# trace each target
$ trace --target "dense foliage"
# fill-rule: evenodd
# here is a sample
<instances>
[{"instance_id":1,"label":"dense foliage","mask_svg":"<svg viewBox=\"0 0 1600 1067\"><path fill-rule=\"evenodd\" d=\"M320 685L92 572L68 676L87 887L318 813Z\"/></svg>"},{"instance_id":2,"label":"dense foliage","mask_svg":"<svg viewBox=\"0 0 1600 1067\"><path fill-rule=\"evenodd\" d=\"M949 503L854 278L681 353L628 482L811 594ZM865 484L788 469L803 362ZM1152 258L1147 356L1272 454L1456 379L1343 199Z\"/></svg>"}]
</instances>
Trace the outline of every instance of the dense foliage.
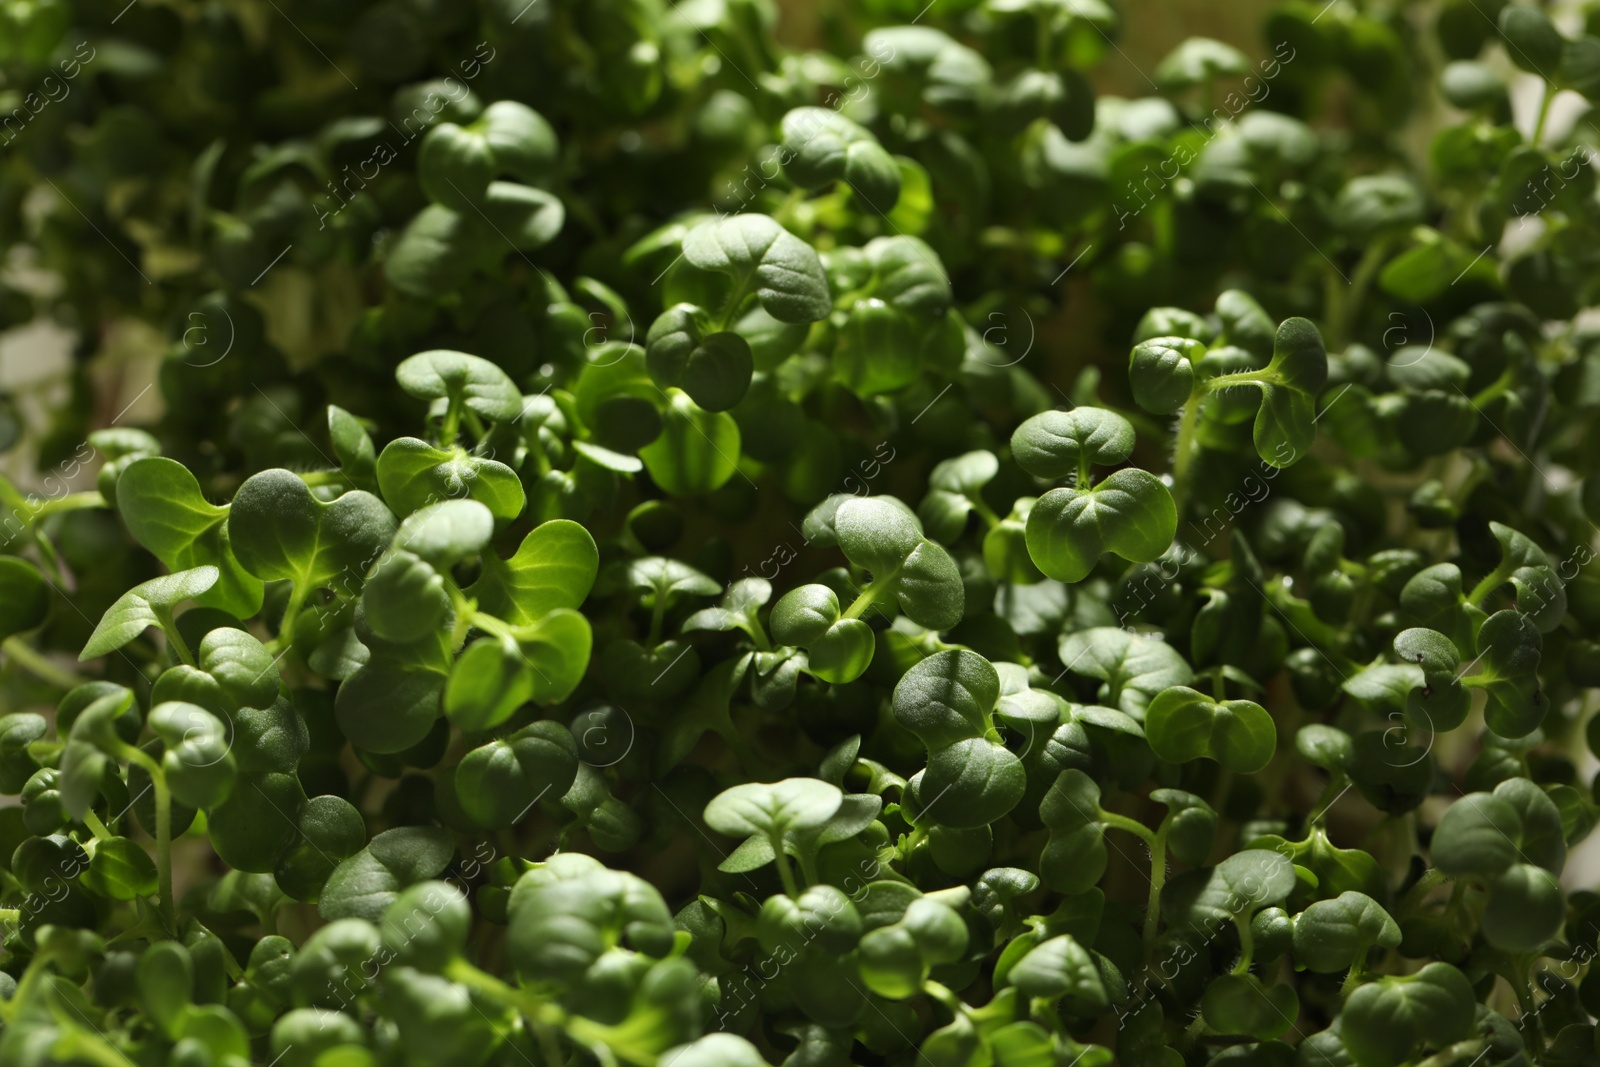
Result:
<instances>
[{"instance_id":1,"label":"dense foliage","mask_svg":"<svg viewBox=\"0 0 1600 1067\"><path fill-rule=\"evenodd\" d=\"M1600 95L1600 4L1283 0L1249 40L1188 39L1146 73L1116 43L1138 33L1110 0L867 0L826 5L817 51L786 48L772 0L0 1L0 325L50 318L79 337L65 389L0 403L0 442L37 469L0 487L0 792L20 800L0 810L0 1064L867 1067L1578 1065L1600 1063L1600 900L1569 856L1595 825L1600 671L1600 329L1600 205L1592 166ZM1113 67L1149 96L1097 93Z\"/></svg>"}]
</instances>

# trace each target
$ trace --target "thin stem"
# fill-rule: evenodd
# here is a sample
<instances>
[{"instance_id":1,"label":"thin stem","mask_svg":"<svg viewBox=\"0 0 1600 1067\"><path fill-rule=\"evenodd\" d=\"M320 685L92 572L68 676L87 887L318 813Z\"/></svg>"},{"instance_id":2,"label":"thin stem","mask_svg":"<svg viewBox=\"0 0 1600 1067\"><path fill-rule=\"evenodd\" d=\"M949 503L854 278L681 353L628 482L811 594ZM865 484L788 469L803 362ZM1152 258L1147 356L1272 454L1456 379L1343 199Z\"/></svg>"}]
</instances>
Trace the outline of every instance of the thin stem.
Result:
<instances>
[{"instance_id":1,"label":"thin stem","mask_svg":"<svg viewBox=\"0 0 1600 1067\"><path fill-rule=\"evenodd\" d=\"M1241 913L1234 915L1233 920L1240 939L1241 947L1241 957L1231 972L1236 975L1242 975L1248 972L1253 962L1253 934L1249 917Z\"/></svg>"},{"instance_id":2,"label":"thin stem","mask_svg":"<svg viewBox=\"0 0 1600 1067\"><path fill-rule=\"evenodd\" d=\"M152 778L155 793L158 882L159 900L163 916L170 929L177 932L171 856L172 808L171 793L163 774L154 774Z\"/></svg>"},{"instance_id":3,"label":"thin stem","mask_svg":"<svg viewBox=\"0 0 1600 1067\"><path fill-rule=\"evenodd\" d=\"M1542 139L1551 107L1556 94L1551 91L1551 85L1547 82L1541 81L1542 91L1540 108L1530 142L1530 146L1537 147Z\"/></svg>"},{"instance_id":4,"label":"thin stem","mask_svg":"<svg viewBox=\"0 0 1600 1067\"><path fill-rule=\"evenodd\" d=\"M1052 67L1052 40L1054 25L1053 10L1041 4L1036 10L1037 31L1037 40L1035 65L1042 70L1049 71Z\"/></svg>"},{"instance_id":5,"label":"thin stem","mask_svg":"<svg viewBox=\"0 0 1600 1067\"><path fill-rule=\"evenodd\" d=\"M842 618L849 619L857 619L870 608L887 583L887 579L875 579L866 584L858 596L847 608L842 614Z\"/></svg>"},{"instance_id":6,"label":"thin stem","mask_svg":"<svg viewBox=\"0 0 1600 1067\"><path fill-rule=\"evenodd\" d=\"M172 616L170 608L153 608L159 624L175 654L182 663L193 666L195 662L194 656L177 628Z\"/></svg>"},{"instance_id":7,"label":"thin stem","mask_svg":"<svg viewBox=\"0 0 1600 1067\"><path fill-rule=\"evenodd\" d=\"M1343 328L1344 336L1348 339L1351 324L1360 311L1367 291L1386 259L1390 243L1388 239L1378 239L1368 246L1357 266L1350 283L1350 300L1347 308L1348 316Z\"/></svg>"},{"instance_id":8,"label":"thin stem","mask_svg":"<svg viewBox=\"0 0 1600 1067\"><path fill-rule=\"evenodd\" d=\"M775 853L778 872L786 894L792 899L797 899L801 893L792 868L790 860L783 846L783 834L770 835L771 843Z\"/></svg>"},{"instance_id":9,"label":"thin stem","mask_svg":"<svg viewBox=\"0 0 1600 1067\"><path fill-rule=\"evenodd\" d=\"M299 581L293 583L280 624L277 639L278 646L285 649L292 647L295 624L309 590L302 587Z\"/></svg>"},{"instance_id":10,"label":"thin stem","mask_svg":"<svg viewBox=\"0 0 1600 1067\"><path fill-rule=\"evenodd\" d=\"M114 836L91 808L85 812L83 820L97 841L107 840Z\"/></svg>"},{"instance_id":11,"label":"thin stem","mask_svg":"<svg viewBox=\"0 0 1600 1067\"><path fill-rule=\"evenodd\" d=\"M1150 887L1143 928L1144 955L1147 963L1153 959L1160 915L1160 899L1166 876L1166 853L1167 839L1173 816L1169 814L1162 822L1151 843L1151 864Z\"/></svg>"},{"instance_id":12,"label":"thin stem","mask_svg":"<svg viewBox=\"0 0 1600 1067\"><path fill-rule=\"evenodd\" d=\"M1467 601L1476 606L1481 606L1483 601L1493 592L1508 581L1508 576L1497 569L1489 574L1476 585L1467 596Z\"/></svg>"},{"instance_id":13,"label":"thin stem","mask_svg":"<svg viewBox=\"0 0 1600 1067\"><path fill-rule=\"evenodd\" d=\"M951 1011L953 1015L960 1016L966 1014L968 1010L966 1005L955 992L939 982L929 979L923 983L924 992L940 1002Z\"/></svg>"},{"instance_id":14,"label":"thin stem","mask_svg":"<svg viewBox=\"0 0 1600 1067\"><path fill-rule=\"evenodd\" d=\"M1184 406L1179 424L1172 471L1173 481L1172 493L1180 518L1183 513L1183 504L1189 484L1189 470L1197 445L1197 430L1201 402L1206 391L1198 382Z\"/></svg>"},{"instance_id":15,"label":"thin stem","mask_svg":"<svg viewBox=\"0 0 1600 1067\"><path fill-rule=\"evenodd\" d=\"M759 651L767 652L772 650L772 643L765 629L757 618L751 618L750 627L745 631Z\"/></svg>"},{"instance_id":16,"label":"thin stem","mask_svg":"<svg viewBox=\"0 0 1600 1067\"><path fill-rule=\"evenodd\" d=\"M81 683L81 679L72 672L58 666L19 637L13 636L0 643L0 650L20 667L46 683L63 690L69 690Z\"/></svg>"},{"instance_id":17,"label":"thin stem","mask_svg":"<svg viewBox=\"0 0 1600 1067\"><path fill-rule=\"evenodd\" d=\"M1406 893L1399 903L1395 914L1397 919L1405 918L1421 906L1429 893L1438 886L1449 880L1449 877L1437 868L1430 868L1421 875L1416 883Z\"/></svg>"},{"instance_id":18,"label":"thin stem","mask_svg":"<svg viewBox=\"0 0 1600 1067\"><path fill-rule=\"evenodd\" d=\"M998 515L978 494L974 493L968 497L975 511L990 529L1000 524L1001 520Z\"/></svg>"},{"instance_id":19,"label":"thin stem","mask_svg":"<svg viewBox=\"0 0 1600 1067\"><path fill-rule=\"evenodd\" d=\"M341 470L326 470L324 471L298 472L299 477L310 488L329 486L351 487L353 484L347 475Z\"/></svg>"},{"instance_id":20,"label":"thin stem","mask_svg":"<svg viewBox=\"0 0 1600 1067\"><path fill-rule=\"evenodd\" d=\"M478 441L475 447L475 452L482 448L488 435L488 431L482 420L475 411L469 408L463 408L463 415L469 431Z\"/></svg>"},{"instance_id":21,"label":"thin stem","mask_svg":"<svg viewBox=\"0 0 1600 1067\"><path fill-rule=\"evenodd\" d=\"M1346 281L1330 262L1325 277L1324 314L1328 329L1329 351L1342 352L1348 343L1348 324L1349 312L1348 289Z\"/></svg>"},{"instance_id":22,"label":"thin stem","mask_svg":"<svg viewBox=\"0 0 1600 1067\"><path fill-rule=\"evenodd\" d=\"M600 1024L582 1016L570 1015L558 1006L543 1000L529 991L508 985L458 957L445 967L445 977L475 989L520 1012L529 1019L542 1034L548 1031L564 1032L573 1040L582 1045L603 1063L620 1060L643 1067L655 1067L657 1057L645 1047L624 1040L627 1027L614 1028Z\"/></svg>"},{"instance_id":23,"label":"thin stem","mask_svg":"<svg viewBox=\"0 0 1600 1067\"><path fill-rule=\"evenodd\" d=\"M441 429L441 444L447 448L454 445L459 435L460 403L458 399L452 397L448 405Z\"/></svg>"},{"instance_id":24,"label":"thin stem","mask_svg":"<svg viewBox=\"0 0 1600 1067\"><path fill-rule=\"evenodd\" d=\"M1353 961L1341 986L1340 993L1341 999L1347 999L1361 983L1364 972L1367 955L1367 951L1363 951L1357 959Z\"/></svg>"},{"instance_id":25,"label":"thin stem","mask_svg":"<svg viewBox=\"0 0 1600 1067\"><path fill-rule=\"evenodd\" d=\"M663 628L666 606L666 599L664 594L658 593L654 599L649 633L647 641L648 647L653 648L660 642Z\"/></svg>"},{"instance_id":26,"label":"thin stem","mask_svg":"<svg viewBox=\"0 0 1600 1067\"><path fill-rule=\"evenodd\" d=\"M130 1062L125 1055L102 1036L74 1028L69 1027L58 1041L53 1051L73 1059L81 1059L107 1067L125 1067Z\"/></svg>"},{"instance_id":27,"label":"thin stem","mask_svg":"<svg viewBox=\"0 0 1600 1067\"><path fill-rule=\"evenodd\" d=\"M30 521L36 522L54 513L98 507L103 508L109 507L104 498L98 491L94 490L69 494L65 496L42 503L32 513Z\"/></svg>"},{"instance_id":28,"label":"thin stem","mask_svg":"<svg viewBox=\"0 0 1600 1067\"><path fill-rule=\"evenodd\" d=\"M175 932L177 928L173 892L171 853L172 807L171 793L161 764L147 753L130 744L121 744L117 754L131 764L138 764L150 776L155 800L159 908L168 930Z\"/></svg>"},{"instance_id":29,"label":"thin stem","mask_svg":"<svg viewBox=\"0 0 1600 1067\"><path fill-rule=\"evenodd\" d=\"M1220 771L1216 788L1212 801L1212 806L1219 816L1225 818L1225 809L1235 781L1234 771L1224 767Z\"/></svg>"},{"instance_id":30,"label":"thin stem","mask_svg":"<svg viewBox=\"0 0 1600 1067\"><path fill-rule=\"evenodd\" d=\"M1097 819L1108 826L1117 828L1133 834L1153 848L1156 840L1156 834L1143 824L1131 818L1112 812L1101 809L1098 814Z\"/></svg>"}]
</instances>

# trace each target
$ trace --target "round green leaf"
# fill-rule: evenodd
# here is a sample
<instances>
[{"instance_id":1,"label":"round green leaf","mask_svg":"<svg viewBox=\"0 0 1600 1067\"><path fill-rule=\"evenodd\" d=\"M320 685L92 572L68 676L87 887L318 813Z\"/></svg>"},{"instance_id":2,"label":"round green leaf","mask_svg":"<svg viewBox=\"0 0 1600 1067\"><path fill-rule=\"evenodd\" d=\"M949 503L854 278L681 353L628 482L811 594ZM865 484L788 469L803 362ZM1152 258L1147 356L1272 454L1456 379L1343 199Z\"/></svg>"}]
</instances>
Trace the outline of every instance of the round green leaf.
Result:
<instances>
[{"instance_id":1,"label":"round green leaf","mask_svg":"<svg viewBox=\"0 0 1600 1067\"><path fill-rule=\"evenodd\" d=\"M481 552L494 534L494 515L486 506L474 500L446 500L423 508L407 516L400 524L394 538L394 547L407 551L439 568L448 568Z\"/></svg>"},{"instance_id":2,"label":"round green leaf","mask_svg":"<svg viewBox=\"0 0 1600 1067\"><path fill-rule=\"evenodd\" d=\"M1072 476L1087 464L1107 466L1122 463L1131 455L1136 442L1133 426L1124 417L1105 409L1080 407L1069 411L1047 411L1025 420L1013 434L1011 441L1013 457L1023 469L1037 477L1056 480Z\"/></svg>"},{"instance_id":3,"label":"round green leaf","mask_svg":"<svg viewBox=\"0 0 1600 1067\"><path fill-rule=\"evenodd\" d=\"M675 496L695 496L712 492L727 482L736 473L741 441L738 423L727 412L711 412L698 407L686 392L674 389L669 394L660 435L638 452L651 477L663 491Z\"/></svg>"},{"instance_id":4,"label":"round green leaf","mask_svg":"<svg viewBox=\"0 0 1600 1067\"><path fill-rule=\"evenodd\" d=\"M694 267L731 276L734 288L727 306L736 307L748 293L755 295L768 313L781 322L802 323L824 319L833 308L827 280L815 250L766 215L742 213L703 224L685 234L682 244L684 259Z\"/></svg>"},{"instance_id":5,"label":"round green leaf","mask_svg":"<svg viewBox=\"0 0 1600 1067\"><path fill-rule=\"evenodd\" d=\"M1111 552L1131 562L1152 562L1170 547L1177 528L1177 512L1169 490L1153 474L1136 468L1126 468L1114 472L1091 489L1059 488L1050 490L1034 504L1026 525L1026 539L1030 556L1046 577L1072 584L1087 577L1104 553Z\"/></svg>"},{"instance_id":6,"label":"round green leaf","mask_svg":"<svg viewBox=\"0 0 1600 1067\"><path fill-rule=\"evenodd\" d=\"M229 507L210 504L202 495L198 481L188 468L165 457L151 456L136 459L123 469L117 481L117 508L134 539L157 556L171 571L212 564L220 570L217 584L197 601L245 620L259 611L263 600L262 582L243 568L232 550L227 520Z\"/></svg>"},{"instance_id":7,"label":"round green leaf","mask_svg":"<svg viewBox=\"0 0 1600 1067\"><path fill-rule=\"evenodd\" d=\"M1181 408L1191 397L1196 376L1194 366L1205 353L1205 345L1189 337L1160 336L1139 342L1130 354L1129 380L1135 400L1145 410L1158 414L1169 414Z\"/></svg>"},{"instance_id":8,"label":"round green leaf","mask_svg":"<svg viewBox=\"0 0 1600 1067\"><path fill-rule=\"evenodd\" d=\"M534 684L532 672L515 643L492 637L484 637L472 643L463 651L452 670L444 692L444 713L462 729L471 732L488 730L510 718L520 706L532 697Z\"/></svg>"},{"instance_id":9,"label":"round green leaf","mask_svg":"<svg viewBox=\"0 0 1600 1067\"><path fill-rule=\"evenodd\" d=\"M1251 974L1226 974L1207 985L1201 1003L1203 1017L1207 1025L1217 1033L1248 1036L1261 1040L1272 1040L1292 1028L1299 1011L1299 1001L1293 987L1286 985L1265 986Z\"/></svg>"},{"instance_id":10,"label":"round green leaf","mask_svg":"<svg viewBox=\"0 0 1600 1067\"><path fill-rule=\"evenodd\" d=\"M1314 902L1294 920L1293 940L1295 959L1299 965L1320 973L1335 973L1344 971L1361 960L1372 947L1399 948L1401 941L1401 928L1378 902L1361 892L1347 891L1334 898Z\"/></svg>"},{"instance_id":11,"label":"round green leaf","mask_svg":"<svg viewBox=\"0 0 1600 1067\"><path fill-rule=\"evenodd\" d=\"M1180 763L1199 758L1211 758L1237 773L1252 774L1262 770L1271 760L1276 750L1276 726L1270 714L1258 704L1247 700L1230 700L1218 702L1190 688L1177 686L1158 694L1145 712L1145 735L1157 756L1169 762Z\"/></svg>"},{"instance_id":12,"label":"round green leaf","mask_svg":"<svg viewBox=\"0 0 1600 1067\"><path fill-rule=\"evenodd\" d=\"M790 832L818 828L832 818L843 802L843 793L838 787L814 778L790 778L774 783L745 783L725 790L706 805L704 816L707 825L720 833L736 837L763 836L774 837Z\"/></svg>"},{"instance_id":13,"label":"round green leaf","mask_svg":"<svg viewBox=\"0 0 1600 1067\"><path fill-rule=\"evenodd\" d=\"M1466 977L1451 965L1433 961L1413 975L1383 978L1358 987L1346 1002L1340 1021L1344 1045L1357 1067L1393 1067L1414 1059L1423 1047L1439 1048L1466 1037L1472 1027L1476 998Z\"/></svg>"}]
</instances>

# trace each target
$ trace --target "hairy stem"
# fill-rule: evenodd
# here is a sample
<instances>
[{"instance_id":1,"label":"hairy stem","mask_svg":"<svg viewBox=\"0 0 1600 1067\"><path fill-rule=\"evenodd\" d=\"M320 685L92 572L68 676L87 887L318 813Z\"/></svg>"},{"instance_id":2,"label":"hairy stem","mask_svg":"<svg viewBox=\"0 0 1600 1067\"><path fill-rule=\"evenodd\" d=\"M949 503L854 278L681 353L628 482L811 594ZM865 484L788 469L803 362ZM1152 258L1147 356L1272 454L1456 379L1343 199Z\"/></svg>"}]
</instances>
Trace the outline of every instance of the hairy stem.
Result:
<instances>
[{"instance_id":1,"label":"hairy stem","mask_svg":"<svg viewBox=\"0 0 1600 1067\"><path fill-rule=\"evenodd\" d=\"M1190 482L1189 471L1197 446L1197 432L1200 408L1205 392L1198 383L1185 404L1180 418L1176 442L1172 472L1173 484L1172 493L1181 520L1184 510L1184 499Z\"/></svg>"},{"instance_id":2,"label":"hairy stem","mask_svg":"<svg viewBox=\"0 0 1600 1067\"><path fill-rule=\"evenodd\" d=\"M1241 947L1241 956L1231 972L1236 975L1242 975L1248 972L1253 962L1254 945L1250 919L1248 915L1241 913L1233 917L1234 924L1239 935Z\"/></svg>"},{"instance_id":3,"label":"hairy stem","mask_svg":"<svg viewBox=\"0 0 1600 1067\"><path fill-rule=\"evenodd\" d=\"M1153 959L1160 918L1160 899L1166 876L1166 844L1172 818L1170 814L1163 822L1151 841L1151 866L1150 885L1142 934L1145 960L1147 964Z\"/></svg>"}]
</instances>

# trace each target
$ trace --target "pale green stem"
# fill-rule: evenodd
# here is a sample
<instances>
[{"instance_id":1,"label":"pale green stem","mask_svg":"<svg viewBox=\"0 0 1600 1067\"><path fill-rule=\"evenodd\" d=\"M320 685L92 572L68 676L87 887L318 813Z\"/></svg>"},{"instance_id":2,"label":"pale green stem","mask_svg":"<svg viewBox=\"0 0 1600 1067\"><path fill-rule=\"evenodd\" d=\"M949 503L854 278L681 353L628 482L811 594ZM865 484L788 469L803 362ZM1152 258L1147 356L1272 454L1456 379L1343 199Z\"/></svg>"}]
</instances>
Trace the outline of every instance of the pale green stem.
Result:
<instances>
[{"instance_id":1,"label":"pale green stem","mask_svg":"<svg viewBox=\"0 0 1600 1067\"><path fill-rule=\"evenodd\" d=\"M46 501L31 513L30 521L34 522L56 513L95 507L104 508L109 507L103 496L97 491L87 491L67 495L53 500Z\"/></svg>"},{"instance_id":2,"label":"pale green stem","mask_svg":"<svg viewBox=\"0 0 1600 1067\"><path fill-rule=\"evenodd\" d=\"M1197 432L1201 403L1207 390L1197 381L1193 391L1184 406L1178 428L1172 472L1173 480L1172 493L1180 520L1184 510L1183 506L1189 486L1189 471L1197 446Z\"/></svg>"},{"instance_id":3,"label":"pale green stem","mask_svg":"<svg viewBox=\"0 0 1600 1067\"><path fill-rule=\"evenodd\" d=\"M1108 826L1117 828L1133 834L1138 837L1148 845L1153 847L1156 839L1156 834L1143 824L1131 818L1102 809L1098 812L1097 819Z\"/></svg>"},{"instance_id":4,"label":"pale green stem","mask_svg":"<svg viewBox=\"0 0 1600 1067\"><path fill-rule=\"evenodd\" d=\"M58 666L17 636L13 636L0 643L0 651L29 673L52 686L69 691L81 683L81 679L71 672Z\"/></svg>"},{"instance_id":5,"label":"pale green stem","mask_svg":"<svg viewBox=\"0 0 1600 1067\"><path fill-rule=\"evenodd\" d=\"M558 1006L543 1000L531 992L511 986L458 958L446 966L445 977L476 990L522 1013L541 1033L562 1032L586 1048L602 1063L613 1062L617 1059L642 1067L655 1067L658 1058L645 1047L640 1047L621 1039L626 1028L607 1027L582 1016L570 1015Z\"/></svg>"},{"instance_id":6,"label":"pale green stem","mask_svg":"<svg viewBox=\"0 0 1600 1067\"><path fill-rule=\"evenodd\" d=\"M478 448L482 445L483 439L487 437L488 431L482 420L475 411L465 408L463 414L469 431L478 441Z\"/></svg>"},{"instance_id":7,"label":"pale green stem","mask_svg":"<svg viewBox=\"0 0 1600 1067\"><path fill-rule=\"evenodd\" d=\"M1367 955L1367 950L1363 950L1359 957L1353 962L1341 986L1340 995L1342 999L1347 999L1361 983L1364 972Z\"/></svg>"},{"instance_id":8,"label":"pale green stem","mask_svg":"<svg viewBox=\"0 0 1600 1067\"><path fill-rule=\"evenodd\" d=\"M347 487L353 484L345 473L341 470L328 470L326 471L298 472L298 476L308 487L313 488L325 486L343 486Z\"/></svg>"},{"instance_id":9,"label":"pale green stem","mask_svg":"<svg viewBox=\"0 0 1600 1067\"><path fill-rule=\"evenodd\" d=\"M159 907L165 923L170 931L177 932L171 861L172 799L170 790L160 763L137 747L123 743L117 753L124 759L143 768L151 778L156 808L156 831Z\"/></svg>"},{"instance_id":10,"label":"pale green stem","mask_svg":"<svg viewBox=\"0 0 1600 1067\"><path fill-rule=\"evenodd\" d=\"M85 812L83 820L97 841L103 841L115 837L91 808Z\"/></svg>"},{"instance_id":11,"label":"pale green stem","mask_svg":"<svg viewBox=\"0 0 1600 1067\"><path fill-rule=\"evenodd\" d=\"M1496 572L1491 572L1467 594L1466 602L1478 607L1482 606L1484 600L1498 588L1506 583L1506 577ZM1470 678L1463 678L1462 680L1470 683Z\"/></svg>"},{"instance_id":12,"label":"pale green stem","mask_svg":"<svg viewBox=\"0 0 1600 1067\"><path fill-rule=\"evenodd\" d=\"M1550 109L1556 94L1551 91L1551 87L1548 82L1542 82L1542 93L1540 107L1530 143L1532 147L1537 147L1543 137Z\"/></svg>"},{"instance_id":13,"label":"pale green stem","mask_svg":"<svg viewBox=\"0 0 1600 1067\"><path fill-rule=\"evenodd\" d=\"M968 1007L955 992L939 982L930 979L923 982L923 988L926 993L943 1004L950 1010L953 1015L960 1016L968 1014Z\"/></svg>"},{"instance_id":14,"label":"pale green stem","mask_svg":"<svg viewBox=\"0 0 1600 1067\"><path fill-rule=\"evenodd\" d=\"M1150 886L1143 928L1144 953L1147 964L1153 959L1160 918L1160 899L1166 876L1166 850L1168 831L1171 824L1170 815L1160 826L1151 843L1151 865Z\"/></svg>"},{"instance_id":15,"label":"pale green stem","mask_svg":"<svg viewBox=\"0 0 1600 1067\"><path fill-rule=\"evenodd\" d=\"M666 598L663 594L658 592L654 600L647 644L652 650L659 644L662 636L666 607Z\"/></svg>"},{"instance_id":16,"label":"pale green stem","mask_svg":"<svg viewBox=\"0 0 1600 1067\"><path fill-rule=\"evenodd\" d=\"M786 894L792 899L797 899L801 893L789 858L783 846L783 835L779 833L770 835L770 841L775 853L778 872Z\"/></svg>"},{"instance_id":17,"label":"pale green stem","mask_svg":"<svg viewBox=\"0 0 1600 1067\"><path fill-rule=\"evenodd\" d=\"M847 608L841 617L847 619L857 619L869 609L886 586L889 579L875 579L866 584L858 596Z\"/></svg>"},{"instance_id":18,"label":"pale green stem","mask_svg":"<svg viewBox=\"0 0 1600 1067\"><path fill-rule=\"evenodd\" d=\"M1239 935L1241 944L1241 957L1231 972L1236 975L1242 975L1248 972L1253 962L1253 935L1249 915L1237 914L1232 918Z\"/></svg>"},{"instance_id":19,"label":"pale green stem","mask_svg":"<svg viewBox=\"0 0 1600 1067\"><path fill-rule=\"evenodd\" d=\"M152 608L153 612L173 651L182 663L193 666L195 662L192 652L176 627L170 608Z\"/></svg>"},{"instance_id":20,"label":"pale green stem","mask_svg":"<svg viewBox=\"0 0 1600 1067\"><path fill-rule=\"evenodd\" d=\"M295 625L309 591L298 581L293 583L280 624L276 643L279 648L286 649L292 647Z\"/></svg>"},{"instance_id":21,"label":"pale green stem","mask_svg":"<svg viewBox=\"0 0 1600 1067\"><path fill-rule=\"evenodd\" d=\"M73 1059L80 1059L107 1067L126 1067L131 1061L104 1037L71 1027L57 1042L54 1050Z\"/></svg>"},{"instance_id":22,"label":"pale green stem","mask_svg":"<svg viewBox=\"0 0 1600 1067\"><path fill-rule=\"evenodd\" d=\"M459 435L460 403L455 397L450 400L441 429L441 443L446 449L454 445Z\"/></svg>"}]
</instances>

